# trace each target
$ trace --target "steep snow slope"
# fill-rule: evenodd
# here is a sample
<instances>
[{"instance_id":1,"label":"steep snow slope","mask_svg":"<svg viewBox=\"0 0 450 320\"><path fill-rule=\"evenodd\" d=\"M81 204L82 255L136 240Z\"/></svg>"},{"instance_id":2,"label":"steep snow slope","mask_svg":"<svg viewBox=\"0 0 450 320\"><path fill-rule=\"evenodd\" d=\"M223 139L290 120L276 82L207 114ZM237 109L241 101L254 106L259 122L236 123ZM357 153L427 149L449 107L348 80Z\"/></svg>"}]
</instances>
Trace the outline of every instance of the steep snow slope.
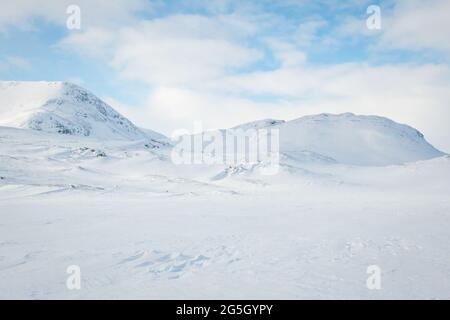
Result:
<instances>
[{"instance_id":1,"label":"steep snow slope","mask_svg":"<svg viewBox=\"0 0 450 320\"><path fill-rule=\"evenodd\" d=\"M324 114L303 117L295 120L285 122L278 120L265 120L253 122L232 128L232 130L243 129L242 130L268 128L279 129L280 137L280 151L285 155L292 158L304 159L306 155L311 154L317 157L323 157L343 164L375 166L397 164L429 159L444 155L426 141L423 135L415 129L406 125L400 124L386 118L375 116L361 116L348 113L336 115Z\"/></svg>"},{"instance_id":2,"label":"steep snow slope","mask_svg":"<svg viewBox=\"0 0 450 320\"><path fill-rule=\"evenodd\" d=\"M48 132L79 136L87 136L102 139L108 139L112 140L121 139L135 140L152 138L159 139L161 135L143 131L90 92L76 85L65 82L0 82L0 125L19 128L24 128Z\"/></svg>"}]
</instances>

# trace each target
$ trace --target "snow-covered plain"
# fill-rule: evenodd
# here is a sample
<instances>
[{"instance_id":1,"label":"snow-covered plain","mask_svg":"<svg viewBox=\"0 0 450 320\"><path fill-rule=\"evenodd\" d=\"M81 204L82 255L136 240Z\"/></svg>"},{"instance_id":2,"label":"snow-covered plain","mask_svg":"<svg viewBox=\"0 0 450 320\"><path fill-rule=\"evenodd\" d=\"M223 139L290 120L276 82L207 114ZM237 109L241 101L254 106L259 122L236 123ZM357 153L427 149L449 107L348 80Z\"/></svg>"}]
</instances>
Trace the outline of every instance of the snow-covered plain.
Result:
<instances>
[{"instance_id":1,"label":"snow-covered plain","mask_svg":"<svg viewBox=\"0 0 450 320\"><path fill-rule=\"evenodd\" d=\"M280 128L281 165L278 175L266 176L247 166L174 165L171 160L171 146L165 138L153 132L140 129L112 109L102 116L88 106L104 106L77 86L55 83L15 83L13 93L10 82L0 85L0 165L0 298L43 299L131 298L150 299L210 299L215 298L354 299L450 299L450 157L433 148L416 129L394 123L384 118L343 115L322 115L285 122L270 120L243 125L244 128L275 126ZM67 269L71 264L81 267L81 290L70 290L66 287ZM369 290L366 285L367 266L379 265L381 272L381 290ZM88 98L74 104L73 93ZM17 120L12 116L19 107L22 115ZM47 102L65 100L55 107ZM40 119L38 128L31 119Z\"/></svg>"}]
</instances>

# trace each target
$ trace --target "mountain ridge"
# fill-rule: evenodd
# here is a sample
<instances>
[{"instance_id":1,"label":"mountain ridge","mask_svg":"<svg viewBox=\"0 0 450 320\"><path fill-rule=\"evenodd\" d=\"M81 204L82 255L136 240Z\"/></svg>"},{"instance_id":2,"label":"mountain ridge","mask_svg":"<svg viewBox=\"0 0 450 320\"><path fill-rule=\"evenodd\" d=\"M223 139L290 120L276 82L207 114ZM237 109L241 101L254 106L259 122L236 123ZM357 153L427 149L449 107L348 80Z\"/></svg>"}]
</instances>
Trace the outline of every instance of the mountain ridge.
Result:
<instances>
[{"instance_id":1,"label":"mountain ridge","mask_svg":"<svg viewBox=\"0 0 450 320\"><path fill-rule=\"evenodd\" d=\"M269 128L278 129L280 138L279 144L281 153L291 159L298 159L302 162L310 159L327 159L327 161L351 165L380 166L425 160L445 155L426 141L424 135L414 128L393 121L385 117L358 115L351 113L335 114L323 113L316 115L311 115L287 121L270 119L259 120L239 125L228 130L237 132L240 128L244 131ZM66 82L34 82L0 81L0 126L13 127L80 137L90 137L101 140L127 140L132 141L147 140L153 145L168 145L168 139L153 130L140 128L89 91L77 85Z\"/></svg>"},{"instance_id":2,"label":"mountain ridge","mask_svg":"<svg viewBox=\"0 0 450 320\"><path fill-rule=\"evenodd\" d=\"M142 140L150 138L159 138L163 135L155 133L153 137L150 131L143 131L106 103L89 91L77 85L67 82L48 82L42 81L36 82L0 81L0 125L76 136L92 137L100 139L124 140Z\"/></svg>"}]
</instances>

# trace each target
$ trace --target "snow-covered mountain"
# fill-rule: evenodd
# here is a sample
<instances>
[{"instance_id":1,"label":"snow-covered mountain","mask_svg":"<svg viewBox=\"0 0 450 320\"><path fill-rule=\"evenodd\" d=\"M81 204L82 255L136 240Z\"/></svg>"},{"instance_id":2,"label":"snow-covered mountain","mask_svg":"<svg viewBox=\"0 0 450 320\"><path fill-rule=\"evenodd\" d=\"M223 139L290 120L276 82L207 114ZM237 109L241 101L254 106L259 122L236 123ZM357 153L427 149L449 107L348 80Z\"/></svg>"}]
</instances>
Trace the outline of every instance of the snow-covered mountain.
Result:
<instances>
[{"instance_id":1,"label":"snow-covered mountain","mask_svg":"<svg viewBox=\"0 0 450 320\"><path fill-rule=\"evenodd\" d=\"M65 83L31 83L1 82L0 91L0 299L151 299L231 299L381 299L448 299L450 290L449 266L450 262L449 220L450 156L398 165L376 166L432 158L440 155L417 130L384 118L349 114L310 116L291 121L261 120L235 127L244 130L275 128L280 130L280 168L276 175L261 175L258 169L263 165L207 165L175 164L171 159L172 148L151 148L151 140L165 138L152 131L138 128L103 102L80 87ZM383 290L367 290L366 269L370 264L382 267ZM82 268L81 290L68 290L66 284L68 265Z\"/></svg>"},{"instance_id":2,"label":"snow-covered mountain","mask_svg":"<svg viewBox=\"0 0 450 320\"><path fill-rule=\"evenodd\" d=\"M269 128L279 129L280 137L280 150L284 158L303 162L317 159L321 161L355 165L390 165L429 159L442 156L441 152L428 143L420 132L413 128L382 117L374 116L360 116L349 113L339 115L325 114L309 116L290 121L267 119L243 124L231 129L236 131ZM37 130L45 132L84 137L89 137L105 141L116 140L148 140L158 144L167 144L167 139L162 135L150 130L139 128L104 102L88 91L76 85L65 82L10 82L2 81L0 85L0 126Z\"/></svg>"},{"instance_id":3,"label":"snow-covered mountain","mask_svg":"<svg viewBox=\"0 0 450 320\"><path fill-rule=\"evenodd\" d=\"M268 128L279 129L280 139L280 151L288 156L305 160L305 155L313 155L335 160L340 163L354 165L376 165L374 166L397 164L430 159L444 155L426 141L422 133L412 127L397 123L384 117L355 115L350 113L336 115L330 114L322 114L304 117L290 121L274 120L270 119L252 122L232 128L232 130L244 129L242 130Z\"/></svg>"},{"instance_id":4,"label":"snow-covered mountain","mask_svg":"<svg viewBox=\"0 0 450 320\"><path fill-rule=\"evenodd\" d=\"M65 82L9 82L1 81L0 86L0 125L4 126L37 130L47 132L112 140L123 139L129 140L152 139L158 139L163 136L150 131L144 131L137 127L129 120L117 112L107 104L88 91L76 85Z\"/></svg>"}]
</instances>

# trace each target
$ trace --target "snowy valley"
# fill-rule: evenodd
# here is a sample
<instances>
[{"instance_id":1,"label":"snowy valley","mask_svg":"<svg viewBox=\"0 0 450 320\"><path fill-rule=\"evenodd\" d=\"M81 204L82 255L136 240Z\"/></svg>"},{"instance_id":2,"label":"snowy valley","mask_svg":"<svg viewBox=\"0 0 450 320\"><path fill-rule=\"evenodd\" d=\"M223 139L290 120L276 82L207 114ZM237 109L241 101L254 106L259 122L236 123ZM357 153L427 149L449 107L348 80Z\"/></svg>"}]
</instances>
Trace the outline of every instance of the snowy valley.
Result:
<instances>
[{"instance_id":1,"label":"snowy valley","mask_svg":"<svg viewBox=\"0 0 450 320\"><path fill-rule=\"evenodd\" d=\"M277 175L261 175L254 166L238 165L174 164L171 159L174 142L159 133L139 128L93 94L74 84L58 82L0 82L0 297L34 299L134 298L147 299L241 298L246 299L379 299L383 298L450 299L450 157L432 146L418 130L382 117L345 114L321 114L288 121L269 119L246 124L230 129L275 128L279 130L280 163ZM81 271L81 290L68 290L66 269L72 265L79 266ZM381 288L372 291L367 285L367 268L374 265L381 269Z\"/></svg>"}]
</instances>

